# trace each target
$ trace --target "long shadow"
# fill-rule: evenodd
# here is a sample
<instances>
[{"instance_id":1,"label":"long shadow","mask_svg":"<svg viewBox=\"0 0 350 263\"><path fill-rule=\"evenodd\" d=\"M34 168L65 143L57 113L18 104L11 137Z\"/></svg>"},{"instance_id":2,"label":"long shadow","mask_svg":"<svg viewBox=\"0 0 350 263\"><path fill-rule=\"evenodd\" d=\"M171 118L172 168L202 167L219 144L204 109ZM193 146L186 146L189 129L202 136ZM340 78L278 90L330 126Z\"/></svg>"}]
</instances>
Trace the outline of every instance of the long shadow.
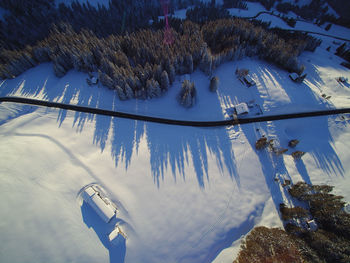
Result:
<instances>
[{"instance_id":1,"label":"long shadow","mask_svg":"<svg viewBox=\"0 0 350 263\"><path fill-rule=\"evenodd\" d=\"M296 160L296 167L304 182L308 184L311 184L311 180L308 173L304 163L303 160Z\"/></svg>"},{"instance_id":2,"label":"long shadow","mask_svg":"<svg viewBox=\"0 0 350 263\"><path fill-rule=\"evenodd\" d=\"M76 126L77 131L80 132L82 131L86 122L86 121L91 120L89 121L93 120L94 116L95 115L79 112L75 112L74 120L73 122L73 126ZM89 106L94 106L91 104L92 98L92 93L90 92L85 91L81 90L78 95L78 105Z\"/></svg>"},{"instance_id":3,"label":"long shadow","mask_svg":"<svg viewBox=\"0 0 350 263\"><path fill-rule=\"evenodd\" d=\"M70 103L70 102L75 95L77 91L77 87L73 85L71 86L70 84L66 84L65 87L63 95L62 102L67 104ZM59 122L59 126L61 126L66 117L67 113L67 111L65 110L59 110L59 115L58 113L57 121Z\"/></svg>"},{"instance_id":4,"label":"long shadow","mask_svg":"<svg viewBox=\"0 0 350 263\"><path fill-rule=\"evenodd\" d=\"M301 140L300 144L299 149L308 153L312 156L316 163L319 168L329 175L344 175L344 169L340 159L334 149L332 145L334 141L328 127L329 126L329 122L333 121L334 117L328 117L324 116L326 117L310 118L308 120L310 127L315 127L314 130L310 129L303 129L300 131L287 128L287 134L295 134L295 136L304 136L310 140L303 145ZM297 165L298 170L302 171L301 174L306 174L306 169L303 169L303 165L302 162L297 162L298 166Z\"/></svg>"},{"instance_id":5,"label":"long shadow","mask_svg":"<svg viewBox=\"0 0 350 263\"><path fill-rule=\"evenodd\" d=\"M109 139L111 140L111 155L117 167L123 161L127 170L134 154L137 153L141 138L145 135L150 156L152 173L155 184L159 185L168 167L176 181L179 174L186 181L185 169L186 165L190 160L195 173L199 186L203 187L210 182L210 175L208 171L209 160L210 156L214 157L222 174L227 173L230 177L235 178L239 186L239 180L236 170L235 158L228 132L225 128L213 128L209 129L160 125L138 121L121 119L78 112L75 111L72 126L78 132L82 132L87 122L94 122L94 131L92 142L103 152ZM47 64L31 69L15 79L1 83L1 95L6 96L14 93L32 97L41 96L49 101L59 101L69 104L75 104L96 108L115 109L120 102L115 93L109 93L105 88L89 87L85 80L86 76L82 73L71 71L63 78L59 79L53 75L51 65ZM57 118L59 128L67 117L67 110L59 110ZM213 109L221 112L219 99L213 99ZM41 76L36 78L32 76Z\"/></svg>"},{"instance_id":6,"label":"long shadow","mask_svg":"<svg viewBox=\"0 0 350 263\"><path fill-rule=\"evenodd\" d=\"M261 165L262 171L265 181L270 193L277 212L279 213L279 206L284 200L279 184L275 180L276 176L281 175L287 179L289 175L283 161L280 160L281 156L274 156L267 148L257 151L257 155L259 159L259 164ZM267 134L259 132L268 130L267 123L260 124L254 124L242 125L241 127L242 131L245 135L251 147L255 150L255 143L263 134L269 138ZM259 129L259 131L256 130Z\"/></svg>"},{"instance_id":7,"label":"long shadow","mask_svg":"<svg viewBox=\"0 0 350 263\"><path fill-rule=\"evenodd\" d=\"M237 227L228 230L222 238L222 241L216 242L209 248L210 254L209 252L207 259L209 260L206 262L212 262L222 250L222 248L225 248L231 246L233 241L237 240L243 236L247 235L247 233L253 229L255 224L256 223L254 219L255 219L262 213L264 206L265 205L261 204L253 211L247 216L247 220L245 220L242 224Z\"/></svg>"},{"instance_id":8,"label":"long shadow","mask_svg":"<svg viewBox=\"0 0 350 263\"><path fill-rule=\"evenodd\" d=\"M126 243L125 239L120 236L113 245L109 242L108 237L109 233L114 229L114 224L110 223L108 224L103 221L90 206L84 201L81 207L81 210L84 223L86 224L88 228L92 228L95 232L104 246L109 252L109 263L122 263L125 261L126 247Z\"/></svg>"},{"instance_id":9,"label":"long shadow","mask_svg":"<svg viewBox=\"0 0 350 263\"><path fill-rule=\"evenodd\" d=\"M292 126L292 124L283 126L276 124L276 128L279 134L285 134L288 140L304 137L308 134L308 140L315 140L311 147L310 144L300 144L300 150L310 153L318 164L320 168L329 174L333 173L343 175L344 171L340 160L331 143L333 143L333 139L328 127L333 117L322 117L310 118L299 126ZM305 83L299 84L293 83L287 76L280 76L280 74L272 68L269 73L274 82L279 83L291 102L285 103L291 105L296 105L293 110L296 112L300 110L304 106L316 109L328 109L334 106L328 101L324 99L317 92L319 91L314 91L306 84L309 83L313 83L321 92L321 87L324 83L317 73L317 68L314 66L310 66L307 70L308 75L304 82ZM266 76L267 68L259 68L257 72L258 74ZM305 173L306 169L303 169L301 164L297 164L299 168L305 176L305 180L309 181L308 177ZM285 105L281 104L280 106L282 109ZM316 130L312 130L314 126Z\"/></svg>"},{"instance_id":10,"label":"long shadow","mask_svg":"<svg viewBox=\"0 0 350 263\"><path fill-rule=\"evenodd\" d=\"M310 118L306 121L296 120L292 122L288 121L279 121L257 124L242 125L241 128L248 140L252 148L255 149L255 142L263 135L273 139L277 139L282 147L287 148L288 140L299 138L300 142L295 149L289 149L287 154L297 150L305 151L310 156L314 159L318 167L329 176L344 175L344 169L340 160L332 145L333 140L328 127L328 122L331 117L323 116L319 117ZM257 153L264 177L277 211L279 212L279 204L286 201L290 204L293 203L285 189L280 187L279 183L275 181L275 178L282 179L291 179L285 165L283 157L277 156L266 149L257 151ZM304 181L310 184L312 183L303 159L294 160L296 169Z\"/></svg>"},{"instance_id":11,"label":"long shadow","mask_svg":"<svg viewBox=\"0 0 350 263\"><path fill-rule=\"evenodd\" d=\"M44 63L23 73L14 79L4 80L0 85L0 96L8 96L16 94L20 94L22 96L26 96L35 97L42 93L44 98L50 101L54 101L61 97L65 91L65 87L66 83L54 76L52 69L52 65L49 63Z\"/></svg>"},{"instance_id":12,"label":"long shadow","mask_svg":"<svg viewBox=\"0 0 350 263\"><path fill-rule=\"evenodd\" d=\"M112 121L112 132L111 145L112 143L111 152L112 156L114 160L117 167L120 161L125 163L125 169L127 169L131 161L132 156L134 152L135 147L138 148L139 141L143 134L143 123L133 120L127 120L123 119L113 118Z\"/></svg>"},{"instance_id":13,"label":"long shadow","mask_svg":"<svg viewBox=\"0 0 350 263\"><path fill-rule=\"evenodd\" d=\"M107 141L108 140L108 136L111 125L111 117L99 115L96 115L95 120L95 129L94 134L93 143L100 146L101 150L101 152L103 152ZM114 105L114 101L117 97L113 96L105 98L103 99L108 101L107 102L102 100L101 97L101 92L98 92L98 95L96 96L97 100L96 99L97 108L101 108L105 105ZM100 91L100 88L99 90L96 91Z\"/></svg>"},{"instance_id":14,"label":"long shadow","mask_svg":"<svg viewBox=\"0 0 350 263\"><path fill-rule=\"evenodd\" d=\"M288 76L288 71L283 74L273 66L269 68L263 67L259 67L255 70L257 79L265 85L262 86L271 86L267 90L266 94L261 94L257 89L255 93L257 97L256 100L262 104L267 101L273 102L273 107L264 110L278 112L282 109L286 109L290 112L300 112L306 109L315 110L325 110L330 108L331 106L328 101L327 101L321 97L321 91L317 89L316 94L306 83L309 81L315 83L319 88L322 84L322 80L313 78L309 73L304 83L299 84L293 82ZM276 92L274 94L269 94L268 90Z\"/></svg>"},{"instance_id":15,"label":"long shadow","mask_svg":"<svg viewBox=\"0 0 350 263\"><path fill-rule=\"evenodd\" d=\"M185 180L185 171L184 173L185 163L191 161L194 168L198 183L200 187L205 187L205 184L210 182L210 176L208 172L208 155L213 155L222 172L220 173L224 173L226 168L228 175L236 180L239 186L239 178L237 173L234 153L232 149L232 145L227 133L226 128L201 128L168 126L151 123L146 123L145 127L149 149L151 157L151 167L155 183L159 186L160 182L163 177L166 168L170 166L174 179L179 175Z\"/></svg>"}]
</instances>

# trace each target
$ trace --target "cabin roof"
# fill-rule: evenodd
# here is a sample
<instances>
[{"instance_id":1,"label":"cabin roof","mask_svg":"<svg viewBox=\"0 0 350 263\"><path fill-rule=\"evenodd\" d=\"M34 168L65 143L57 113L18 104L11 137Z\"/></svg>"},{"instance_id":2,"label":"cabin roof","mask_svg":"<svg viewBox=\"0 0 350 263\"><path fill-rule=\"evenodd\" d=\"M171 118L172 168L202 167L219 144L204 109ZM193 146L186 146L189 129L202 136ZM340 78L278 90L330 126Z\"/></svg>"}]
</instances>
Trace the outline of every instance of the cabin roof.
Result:
<instances>
[{"instance_id":1,"label":"cabin roof","mask_svg":"<svg viewBox=\"0 0 350 263\"><path fill-rule=\"evenodd\" d=\"M101 219L107 223L110 221L115 214L115 209L112 205L106 198L102 198L100 194L92 187L90 186L84 190L83 197L84 201L86 201L95 211L101 218Z\"/></svg>"},{"instance_id":2,"label":"cabin roof","mask_svg":"<svg viewBox=\"0 0 350 263\"><path fill-rule=\"evenodd\" d=\"M237 115L238 115L246 113L250 112L249 111L248 107L246 103L240 103L236 105L235 104L235 108Z\"/></svg>"},{"instance_id":3,"label":"cabin roof","mask_svg":"<svg viewBox=\"0 0 350 263\"><path fill-rule=\"evenodd\" d=\"M294 72L295 73L291 73L289 76L294 80L298 79L299 77L299 75L298 74Z\"/></svg>"}]
</instances>

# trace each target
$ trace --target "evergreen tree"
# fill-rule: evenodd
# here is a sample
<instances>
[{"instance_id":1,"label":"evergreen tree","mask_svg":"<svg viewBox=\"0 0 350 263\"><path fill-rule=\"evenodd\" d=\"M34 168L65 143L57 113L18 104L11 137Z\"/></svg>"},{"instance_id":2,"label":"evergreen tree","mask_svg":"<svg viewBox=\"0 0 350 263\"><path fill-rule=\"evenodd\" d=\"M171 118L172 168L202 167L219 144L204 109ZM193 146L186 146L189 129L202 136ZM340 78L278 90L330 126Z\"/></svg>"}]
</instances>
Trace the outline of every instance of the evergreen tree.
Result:
<instances>
[{"instance_id":1,"label":"evergreen tree","mask_svg":"<svg viewBox=\"0 0 350 263\"><path fill-rule=\"evenodd\" d=\"M126 83L124 88L125 90L125 94L127 99L131 99L135 96L134 95L133 91L130 86Z\"/></svg>"},{"instance_id":2,"label":"evergreen tree","mask_svg":"<svg viewBox=\"0 0 350 263\"><path fill-rule=\"evenodd\" d=\"M164 70L161 75L161 78L160 87L162 91L167 91L169 87L169 80L167 72Z\"/></svg>"},{"instance_id":3,"label":"evergreen tree","mask_svg":"<svg viewBox=\"0 0 350 263\"><path fill-rule=\"evenodd\" d=\"M184 80L182 84L182 87L180 92L178 96L178 100L181 105L187 108L191 107L195 104L196 96L196 91L194 83L192 83L188 80Z\"/></svg>"},{"instance_id":4,"label":"evergreen tree","mask_svg":"<svg viewBox=\"0 0 350 263\"><path fill-rule=\"evenodd\" d=\"M175 80L175 69L173 65L170 65L169 72L168 77L169 75L169 81L171 85Z\"/></svg>"},{"instance_id":5,"label":"evergreen tree","mask_svg":"<svg viewBox=\"0 0 350 263\"><path fill-rule=\"evenodd\" d=\"M102 84L103 85L110 89L113 89L114 88L114 84L112 78L110 78L107 74L100 71L99 70L98 75L99 79Z\"/></svg>"},{"instance_id":6,"label":"evergreen tree","mask_svg":"<svg viewBox=\"0 0 350 263\"><path fill-rule=\"evenodd\" d=\"M186 72L185 73L191 74L193 71L193 58L191 54L186 54L184 62L186 70L185 70Z\"/></svg>"},{"instance_id":7,"label":"evergreen tree","mask_svg":"<svg viewBox=\"0 0 350 263\"><path fill-rule=\"evenodd\" d=\"M209 88L211 92L216 92L216 91L218 87L219 82L219 78L216 76L215 76L211 78L210 82L210 86Z\"/></svg>"},{"instance_id":8,"label":"evergreen tree","mask_svg":"<svg viewBox=\"0 0 350 263\"><path fill-rule=\"evenodd\" d=\"M156 80L152 79L151 80L147 80L147 82L146 86L147 92L149 97L152 98L160 97L161 95L161 90L159 84Z\"/></svg>"},{"instance_id":9,"label":"evergreen tree","mask_svg":"<svg viewBox=\"0 0 350 263\"><path fill-rule=\"evenodd\" d=\"M200 68L206 75L210 75L212 70L212 55L211 55L209 50L207 49L205 49L204 54L203 53L202 58L200 64Z\"/></svg>"},{"instance_id":10,"label":"evergreen tree","mask_svg":"<svg viewBox=\"0 0 350 263\"><path fill-rule=\"evenodd\" d=\"M118 96L120 100L127 100L127 98L122 88L121 88L118 84L115 88L117 92Z\"/></svg>"}]
</instances>

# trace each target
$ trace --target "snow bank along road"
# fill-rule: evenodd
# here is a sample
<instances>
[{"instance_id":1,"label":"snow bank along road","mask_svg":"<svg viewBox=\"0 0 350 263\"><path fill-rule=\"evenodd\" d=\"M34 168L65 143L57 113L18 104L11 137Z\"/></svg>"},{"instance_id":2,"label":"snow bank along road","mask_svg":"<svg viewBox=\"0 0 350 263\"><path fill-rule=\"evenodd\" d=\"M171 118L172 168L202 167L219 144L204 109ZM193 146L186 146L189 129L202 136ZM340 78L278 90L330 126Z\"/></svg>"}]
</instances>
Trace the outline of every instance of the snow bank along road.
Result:
<instances>
[{"instance_id":1,"label":"snow bank along road","mask_svg":"<svg viewBox=\"0 0 350 263\"><path fill-rule=\"evenodd\" d=\"M333 38L338 40L350 42L350 39L331 35L330 34L326 34L324 33L311 31L294 29L290 29L278 28L286 31L295 32L299 32L309 34L314 34L328 37ZM282 18L272 12L264 11L262 11L251 17L241 17L239 18L251 20L249 19L255 19L259 16L263 14L267 14L278 18ZM305 20L297 19L293 18L297 21L314 24Z\"/></svg>"},{"instance_id":2,"label":"snow bank along road","mask_svg":"<svg viewBox=\"0 0 350 263\"><path fill-rule=\"evenodd\" d=\"M227 126L239 124L245 124L250 123L271 121L287 119L310 117L339 114L350 113L350 108L335 109L331 109L320 111L316 111L295 113L275 115L265 116L250 118L236 118L227 120L213 121L190 121L160 118L148 116L131 114L122 112L101 109L82 106L39 100L17 97L0 97L0 102L10 102L40 106L76 111L95 114L110 116L129 119L145 121L159 123L163 124L184 126L201 127L206 127Z\"/></svg>"}]
</instances>

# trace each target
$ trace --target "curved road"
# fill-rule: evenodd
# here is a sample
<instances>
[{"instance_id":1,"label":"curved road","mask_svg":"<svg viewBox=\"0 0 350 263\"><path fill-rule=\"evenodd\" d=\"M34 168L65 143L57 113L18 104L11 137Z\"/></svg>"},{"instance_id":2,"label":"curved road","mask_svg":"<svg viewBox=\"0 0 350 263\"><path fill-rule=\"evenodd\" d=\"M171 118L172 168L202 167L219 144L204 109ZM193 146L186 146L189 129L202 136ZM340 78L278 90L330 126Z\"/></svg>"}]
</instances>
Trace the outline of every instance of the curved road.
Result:
<instances>
[{"instance_id":1,"label":"curved road","mask_svg":"<svg viewBox=\"0 0 350 263\"><path fill-rule=\"evenodd\" d=\"M161 118L127 113L121 112L88 107L54 102L26 98L14 97L0 97L0 102L9 102L25 104L48 107L94 114L104 115L109 116L130 119L164 124L184 126L201 127L211 127L226 126L259 122L271 121L289 119L309 117L332 115L347 113L350 113L350 108L336 109L332 109L320 111L304 112L296 113L265 116L245 118L236 118L227 120L213 121L196 121L180 120Z\"/></svg>"},{"instance_id":2,"label":"curved road","mask_svg":"<svg viewBox=\"0 0 350 263\"><path fill-rule=\"evenodd\" d=\"M299 32L309 34L314 34L329 37L339 40L344 41L350 42L350 39L340 37L327 34L323 33L310 31L294 29L287 29L279 28L282 30L286 31ZM255 16L249 17L241 17L239 18L248 19L255 19L262 14L267 14L282 19L282 18L275 14L271 12L265 11L260 11L262 12L258 12ZM294 20L308 23L312 24L314 24L305 20L297 19Z\"/></svg>"}]
</instances>

